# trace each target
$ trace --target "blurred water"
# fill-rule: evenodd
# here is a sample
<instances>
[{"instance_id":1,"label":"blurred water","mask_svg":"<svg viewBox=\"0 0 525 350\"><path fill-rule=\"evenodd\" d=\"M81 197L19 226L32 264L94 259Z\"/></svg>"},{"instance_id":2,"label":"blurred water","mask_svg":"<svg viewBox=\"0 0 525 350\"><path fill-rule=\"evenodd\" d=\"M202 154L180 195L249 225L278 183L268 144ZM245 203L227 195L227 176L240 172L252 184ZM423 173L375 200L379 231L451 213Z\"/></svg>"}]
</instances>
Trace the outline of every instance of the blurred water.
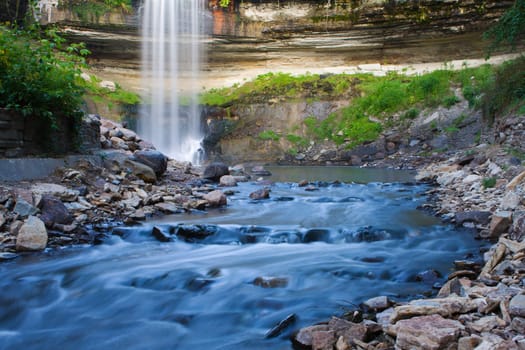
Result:
<instances>
[{"instance_id":1,"label":"blurred water","mask_svg":"<svg viewBox=\"0 0 525 350\"><path fill-rule=\"evenodd\" d=\"M247 195L262 186L254 183L244 183L237 186L227 208L198 213L171 216L136 227L119 228L109 244L87 248L79 248L28 256L0 265L0 349L291 349L290 334L301 327L321 321L335 314L341 314L370 297L384 294L400 299L431 291L431 286L414 280L416 273L432 268L445 275L451 270L453 260L478 252L480 244L467 233L458 231L415 208L426 200L422 195L426 186L395 183L319 183L319 190L310 192L295 184L282 182L271 185L271 199L263 201L251 201ZM292 312L297 315L297 321L277 338L265 339L266 332ZM282 278L278 288L264 288L254 283L254 279L265 276ZM153 226L171 236L174 242L160 243L151 236ZM184 229L201 232L203 239L184 234ZM303 175L309 177L308 168L302 168Z\"/></svg>"}]
</instances>

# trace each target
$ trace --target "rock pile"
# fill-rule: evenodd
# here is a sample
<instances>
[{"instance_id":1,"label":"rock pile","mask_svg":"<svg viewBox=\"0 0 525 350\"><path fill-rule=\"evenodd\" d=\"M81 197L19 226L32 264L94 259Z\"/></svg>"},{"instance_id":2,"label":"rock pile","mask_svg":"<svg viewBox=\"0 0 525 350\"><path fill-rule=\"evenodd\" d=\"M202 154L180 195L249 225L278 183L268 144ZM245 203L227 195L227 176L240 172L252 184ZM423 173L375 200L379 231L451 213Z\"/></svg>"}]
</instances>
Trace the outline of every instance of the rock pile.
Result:
<instances>
[{"instance_id":1,"label":"rock pile","mask_svg":"<svg viewBox=\"0 0 525 350\"><path fill-rule=\"evenodd\" d=\"M227 196L208 180L200 178L199 170L191 165L171 160L144 141L134 132L117 123L107 120L100 120L100 135L101 150L96 154L100 157L91 157L78 163L74 168L59 169L55 175L42 182L28 182L8 183L0 185L0 260L15 258L17 252L50 248L73 244L96 243L104 238L112 227L123 223L132 224L151 216L171 214L227 205ZM247 181L243 176L222 177L228 170L225 164L214 164L205 173L214 172L217 181L222 178L222 186L234 186L237 181Z\"/></svg>"}]
</instances>

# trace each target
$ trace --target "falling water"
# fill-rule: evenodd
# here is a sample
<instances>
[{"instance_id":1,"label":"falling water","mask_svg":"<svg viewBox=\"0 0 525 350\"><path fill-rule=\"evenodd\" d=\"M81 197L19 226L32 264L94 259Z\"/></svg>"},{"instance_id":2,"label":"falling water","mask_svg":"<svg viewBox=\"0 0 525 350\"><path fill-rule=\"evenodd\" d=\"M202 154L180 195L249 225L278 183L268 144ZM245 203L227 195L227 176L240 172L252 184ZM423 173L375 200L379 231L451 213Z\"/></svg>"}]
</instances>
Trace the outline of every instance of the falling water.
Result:
<instances>
[{"instance_id":1,"label":"falling water","mask_svg":"<svg viewBox=\"0 0 525 350\"><path fill-rule=\"evenodd\" d=\"M145 101L138 124L139 132L145 139L150 141L161 151L178 160L198 162L202 152L200 146L202 137L200 127L200 113L197 99L198 79L203 52L201 44L204 32L204 2L197 0L146 0L143 5L142 20L142 80L146 92Z\"/></svg>"}]
</instances>

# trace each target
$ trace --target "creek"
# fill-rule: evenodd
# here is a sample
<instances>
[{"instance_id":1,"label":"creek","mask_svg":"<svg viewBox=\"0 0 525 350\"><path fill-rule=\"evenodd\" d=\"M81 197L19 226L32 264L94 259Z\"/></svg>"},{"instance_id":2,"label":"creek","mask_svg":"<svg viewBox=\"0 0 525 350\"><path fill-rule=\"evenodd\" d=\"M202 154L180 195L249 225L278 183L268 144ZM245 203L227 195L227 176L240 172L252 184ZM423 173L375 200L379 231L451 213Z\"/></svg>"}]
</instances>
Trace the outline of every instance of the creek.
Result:
<instances>
[{"instance_id":1,"label":"creek","mask_svg":"<svg viewBox=\"0 0 525 350\"><path fill-rule=\"evenodd\" d=\"M422 295L432 290L433 281L428 283L418 281L418 273L432 269L445 276L452 271L453 260L479 256L480 242L475 240L472 234L442 223L436 218L416 208L429 200L424 194L429 186L414 183L410 173L348 168L270 168L273 174L270 200L250 201L249 194L263 185L253 182L241 183L230 197L228 206L220 209L169 216L150 221L140 226L118 228L107 244L91 247L79 247L28 255L0 265L0 349L291 349L290 335L300 328L355 309L362 302L371 297L385 294L396 301ZM295 314L296 321L276 337L267 338L266 333L290 314ZM159 242L152 235L153 226L164 232L178 232L171 242ZM303 178L318 180L310 192L293 182ZM185 233L193 230L208 233L198 237Z\"/></svg>"}]
</instances>

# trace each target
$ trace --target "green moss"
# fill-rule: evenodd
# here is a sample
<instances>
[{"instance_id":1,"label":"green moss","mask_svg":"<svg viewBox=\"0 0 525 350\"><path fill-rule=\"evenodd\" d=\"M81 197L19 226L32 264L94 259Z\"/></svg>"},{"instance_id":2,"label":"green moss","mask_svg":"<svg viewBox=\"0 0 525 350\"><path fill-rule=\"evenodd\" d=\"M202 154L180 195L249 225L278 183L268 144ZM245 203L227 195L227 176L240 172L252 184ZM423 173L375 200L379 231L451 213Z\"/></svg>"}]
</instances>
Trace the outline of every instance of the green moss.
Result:
<instances>
[{"instance_id":1,"label":"green moss","mask_svg":"<svg viewBox=\"0 0 525 350\"><path fill-rule=\"evenodd\" d=\"M280 135L279 135L275 132L271 130L264 130L258 134L258 139L262 140L263 141L279 141L281 137Z\"/></svg>"},{"instance_id":2,"label":"green moss","mask_svg":"<svg viewBox=\"0 0 525 350\"><path fill-rule=\"evenodd\" d=\"M495 187L497 180L495 177L490 177L488 178L483 178L482 180L482 184L483 188L491 188Z\"/></svg>"}]
</instances>

